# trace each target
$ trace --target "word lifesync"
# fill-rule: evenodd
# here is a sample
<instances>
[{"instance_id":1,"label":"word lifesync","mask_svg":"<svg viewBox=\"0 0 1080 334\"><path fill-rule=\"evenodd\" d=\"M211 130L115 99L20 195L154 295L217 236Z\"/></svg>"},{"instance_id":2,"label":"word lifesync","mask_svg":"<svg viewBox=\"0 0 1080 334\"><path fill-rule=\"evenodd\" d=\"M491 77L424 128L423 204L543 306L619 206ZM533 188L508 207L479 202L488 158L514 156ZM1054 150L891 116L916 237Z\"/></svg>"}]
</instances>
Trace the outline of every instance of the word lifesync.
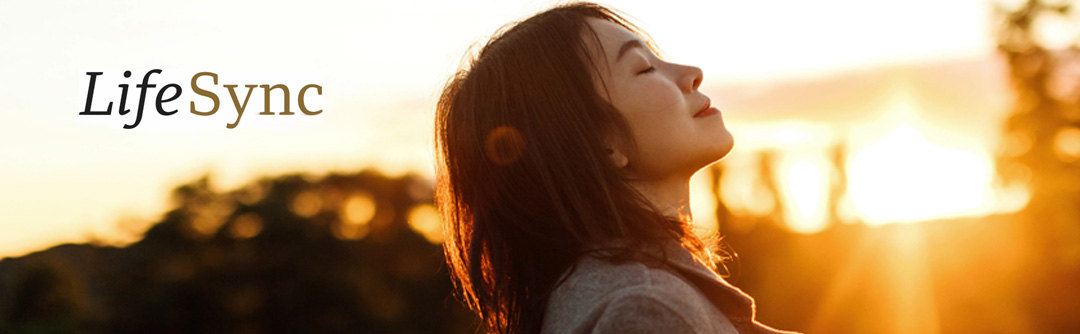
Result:
<instances>
[{"instance_id":1,"label":"word lifesync","mask_svg":"<svg viewBox=\"0 0 1080 334\"><path fill-rule=\"evenodd\" d=\"M290 88L284 84L243 85L247 90L242 102L238 97L235 84L222 85L228 90L237 115L235 121L226 124L226 128L233 129L238 125L247 107L253 91L257 88L261 88L263 92L263 111L258 115L275 115L270 109L272 90L280 90L283 97L283 111L276 115L295 115L290 110ZM197 81L200 77L208 76L214 85L218 85L218 74L211 72L200 72L193 75L190 82L190 89L196 94L209 99L213 103L212 108L205 110L198 110L194 101L189 102L189 112L199 116L209 116L215 114L221 105L218 95L213 92L198 86ZM158 113L164 116L169 116L177 113L179 109L166 110L165 104L178 99L183 93L181 86L175 83L170 83L161 87L156 93L155 106ZM158 86L151 83L151 75L161 73L162 69L154 69L147 72L144 76L141 83L134 86L139 90L139 100L136 110L134 120L131 124L122 125L124 129L133 129L141 123L148 90ZM96 80L104 72L85 72L89 77L89 85L84 110L78 115L112 115L113 101L108 102L104 110L92 110ZM297 104L301 112L306 115L316 115L322 113L322 109L310 111L305 103L305 97L309 89L313 88L316 95L322 96L322 86L315 84L304 85L296 94ZM127 115L131 110L125 107L129 91L129 84L121 82L119 104L117 110L119 115ZM123 78L131 78L131 71L124 71Z\"/></svg>"}]
</instances>

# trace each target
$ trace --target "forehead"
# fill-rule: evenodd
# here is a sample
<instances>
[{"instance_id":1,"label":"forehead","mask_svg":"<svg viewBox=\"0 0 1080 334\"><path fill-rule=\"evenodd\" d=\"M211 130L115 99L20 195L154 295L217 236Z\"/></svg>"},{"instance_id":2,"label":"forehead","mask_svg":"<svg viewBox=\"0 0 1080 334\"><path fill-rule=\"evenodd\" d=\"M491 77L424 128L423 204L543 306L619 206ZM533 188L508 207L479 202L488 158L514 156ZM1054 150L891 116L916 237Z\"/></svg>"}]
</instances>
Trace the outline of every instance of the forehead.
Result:
<instances>
[{"instance_id":1,"label":"forehead","mask_svg":"<svg viewBox=\"0 0 1080 334\"><path fill-rule=\"evenodd\" d=\"M596 41L590 35L586 35L585 41L589 46L589 52L595 57L602 59L605 63L614 62L618 51L623 44L628 41L635 40L641 41L641 38L620 25L610 21L596 18L588 18L587 21L589 25L596 34L596 38L599 40L600 48L597 48ZM646 44L642 41L642 45Z\"/></svg>"}]
</instances>

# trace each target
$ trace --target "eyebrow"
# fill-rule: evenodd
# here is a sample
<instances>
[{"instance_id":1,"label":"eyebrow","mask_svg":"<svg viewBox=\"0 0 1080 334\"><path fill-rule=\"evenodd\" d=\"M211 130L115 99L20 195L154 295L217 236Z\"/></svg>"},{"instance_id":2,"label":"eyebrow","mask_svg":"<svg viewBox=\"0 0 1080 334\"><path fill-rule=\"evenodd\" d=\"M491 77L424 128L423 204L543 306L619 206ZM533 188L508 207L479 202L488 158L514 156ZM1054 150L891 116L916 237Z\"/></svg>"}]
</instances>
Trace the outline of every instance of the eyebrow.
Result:
<instances>
[{"instance_id":1,"label":"eyebrow","mask_svg":"<svg viewBox=\"0 0 1080 334\"><path fill-rule=\"evenodd\" d=\"M638 39L632 39L623 43L618 52L616 57L615 62L618 62L625 53L631 49L635 47L644 48L644 44Z\"/></svg>"}]
</instances>

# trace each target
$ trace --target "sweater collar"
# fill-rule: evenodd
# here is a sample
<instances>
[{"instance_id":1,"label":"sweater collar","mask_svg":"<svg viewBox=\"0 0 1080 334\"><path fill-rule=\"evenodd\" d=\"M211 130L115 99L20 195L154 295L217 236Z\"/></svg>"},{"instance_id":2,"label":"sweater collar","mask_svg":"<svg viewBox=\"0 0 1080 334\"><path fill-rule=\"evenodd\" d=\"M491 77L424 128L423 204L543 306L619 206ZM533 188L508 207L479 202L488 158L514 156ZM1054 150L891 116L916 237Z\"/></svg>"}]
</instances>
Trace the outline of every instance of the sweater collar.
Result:
<instances>
[{"instance_id":1,"label":"sweater collar","mask_svg":"<svg viewBox=\"0 0 1080 334\"><path fill-rule=\"evenodd\" d=\"M710 301L719 308L738 330L741 334L754 333L798 333L777 330L755 321L755 302L751 297L740 289L730 284L718 274L696 259L678 240L666 239L658 245L652 245L638 248L641 252L655 258L664 259L669 266L701 290Z\"/></svg>"}]
</instances>

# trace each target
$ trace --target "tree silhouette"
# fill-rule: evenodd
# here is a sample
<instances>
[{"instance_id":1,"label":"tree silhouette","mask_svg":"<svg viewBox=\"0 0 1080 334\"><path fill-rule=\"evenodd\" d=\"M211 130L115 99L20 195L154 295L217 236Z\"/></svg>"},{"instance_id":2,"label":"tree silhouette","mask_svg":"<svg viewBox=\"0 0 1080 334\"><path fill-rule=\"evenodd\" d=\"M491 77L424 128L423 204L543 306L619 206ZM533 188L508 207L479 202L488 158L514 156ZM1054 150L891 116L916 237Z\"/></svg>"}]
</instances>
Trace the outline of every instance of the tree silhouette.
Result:
<instances>
[{"instance_id":1,"label":"tree silhouette","mask_svg":"<svg viewBox=\"0 0 1080 334\"><path fill-rule=\"evenodd\" d=\"M721 194L721 184L725 169L725 163L717 163L707 168L711 178L710 190L716 200L716 208L714 212L718 227L717 231L719 235L727 235L730 230L730 226L732 215L726 204L723 200Z\"/></svg>"},{"instance_id":2,"label":"tree silhouette","mask_svg":"<svg viewBox=\"0 0 1080 334\"><path fill-rule=\"evenodd\" d=\"M828 224L833 225L844 223L851 223L844 220L841 214L841 201L847 195L848 177L846 166L846 162L848 157L848 150L843 141L838 141L829 149L830 157L831 176L829 179L828 204Z\"/></svg>"},{"instance_id":3,"label":"tree silhouette","mask_svg":"<svg viewBox=\"0 0 1080 334\"><path fill-rule=\"evenodd\" d=\"M1023 213L1031 221L1031 244L1040 247L1039 256L1049 257L1059 265L1079 266L1074 260L1060 257L1065 253L1058 251L1080 242L1080 84L1080 32L1072 31L1077 41L1066 49L1049 50L1040 37L1045 33L1039 23L1054 17L1065 18L1075 9L1070 1L1042 1L1030 0L1013 10L1001 4L995 4L995 13L1000 21L997 32L997 49L1008 60L1010 81L1016 97L1012 112L1004 126L1004 144L997 158L998 173L1006 184L1025 184L1030 192L1030 199Z\"/></svg>"},{"instance_id":4,"label":"tree silhouette","mask_svg":"<svg viewBox=\"0 0 1080 334\"><path fill-rule=\"evenodd\" d=\"M331 174L320 178L297 174L262 178L230 192L214 189L209 175L175 188L172 192L173 208L147 230L141 240L122 248L69 244L19 258L0 261L0 332L207 333L431 333L472 333L476 329L474 317L451 297L452 286L442 258L441 246L416 231L413 211L432 204L431 182L413 174L390 178L373 170L349 174ZM81 285L91 293L76 293Z\"/></svg>"}]
</instances>

